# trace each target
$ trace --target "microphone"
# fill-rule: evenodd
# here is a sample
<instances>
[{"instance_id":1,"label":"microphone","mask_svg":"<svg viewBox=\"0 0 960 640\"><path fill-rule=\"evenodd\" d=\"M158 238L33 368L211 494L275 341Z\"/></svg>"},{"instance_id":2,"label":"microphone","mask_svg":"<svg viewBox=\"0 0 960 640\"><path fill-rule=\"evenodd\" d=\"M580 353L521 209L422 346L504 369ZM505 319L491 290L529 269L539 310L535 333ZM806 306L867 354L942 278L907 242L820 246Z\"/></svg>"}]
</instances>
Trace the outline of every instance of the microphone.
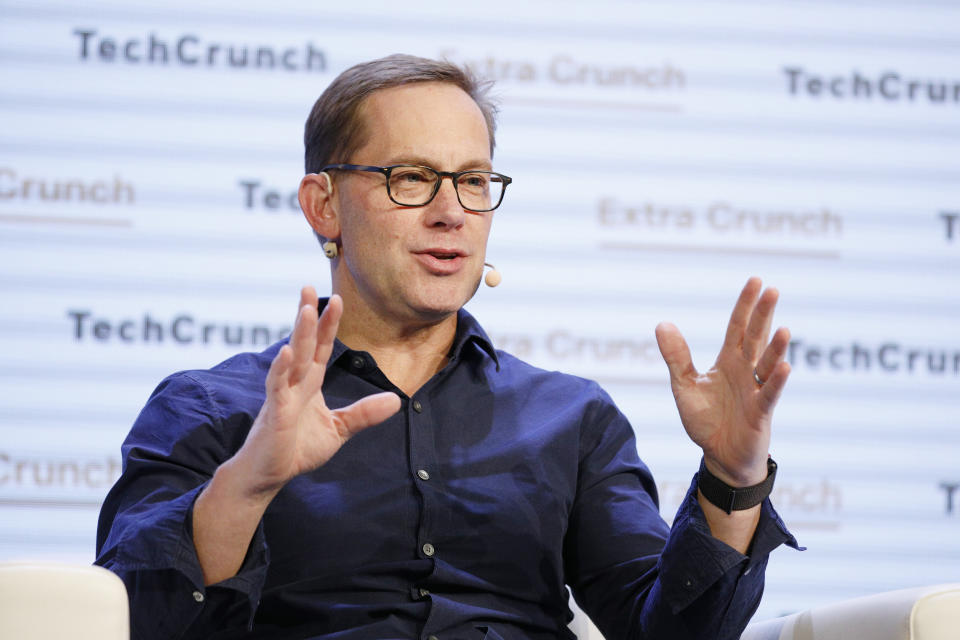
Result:
<instances>
[{"instance_id":1,"label":"microphone","mask_svg":"<svg viewBox=\"0 0 960 640\"><path fill-rule=\"evenodd\" d=\"M499 271L491 264L485 262L484 266L491 268L486 274L484 278L485 284L490 287L493 288L499 285L502 281L502 277Z\"/></svg>"}]
</instances>

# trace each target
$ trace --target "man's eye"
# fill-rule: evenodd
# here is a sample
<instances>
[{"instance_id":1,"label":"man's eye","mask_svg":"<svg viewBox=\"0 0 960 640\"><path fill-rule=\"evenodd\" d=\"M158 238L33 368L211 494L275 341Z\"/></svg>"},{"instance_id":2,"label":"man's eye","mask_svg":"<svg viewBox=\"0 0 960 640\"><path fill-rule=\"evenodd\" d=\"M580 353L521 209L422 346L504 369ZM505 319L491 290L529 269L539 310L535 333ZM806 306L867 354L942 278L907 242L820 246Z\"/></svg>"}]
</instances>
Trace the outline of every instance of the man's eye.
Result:
<instances>
[{"instance_id":1,"label":"man's eye","mask_svg":"<svg viewBox=\"0 0 960 640\"><path fill-rule=\"evenodd\" d=\"M481 174L469 174L461 177L461 184L470 187L476 187L481 188L486 186L487 182L487 177Z\"/></svg>"},{"instance_id":2,"label":"man's eye","mask_svg":"<svg viewBox=\"0 0 960 640\"><path fill-rule=\"evenodd\" d=\"M428 176L423 172L419 171L401 171L403 172L398 172L393 176L394 180L405 183L417 183L427 181L429 180Z\"/></svg>"}]
</instances>

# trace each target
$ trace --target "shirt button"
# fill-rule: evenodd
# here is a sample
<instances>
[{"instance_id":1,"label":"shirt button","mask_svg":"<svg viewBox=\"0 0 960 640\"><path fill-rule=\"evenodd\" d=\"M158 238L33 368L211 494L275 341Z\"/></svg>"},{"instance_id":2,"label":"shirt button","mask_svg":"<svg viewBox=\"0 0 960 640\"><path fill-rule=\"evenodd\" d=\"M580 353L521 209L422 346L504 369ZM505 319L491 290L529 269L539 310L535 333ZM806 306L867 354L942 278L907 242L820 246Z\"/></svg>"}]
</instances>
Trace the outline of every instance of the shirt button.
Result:
<instances>
[{"instance_id":1,"label":"shirt button","mask_svg":"<svg viewBox=\"0 0 960 640\"><path fill-rule=\"evenodd\" d=\"M422 405L419 400L414 400L412 404L412 408L418 413L422 413Z\"/></svg>"},{"instance_id":2,"label":"shirt button","mask_svg":"<svg viewBox=\"0 0 960 640\"><path fill-rule=\"evenodd\" d=\"M428 636L427 640L439 640L439 638L438 637L434 635L429 635L431 636Z\"/></svg>"},{"instance_id":3,"label":"shirt button","mask_svg":"<svg viewBox=\"0 0 960 640\"><path fill-rule=\"evenodd\" d=\"M199 591L193 591L192 595L194 599L197 603L202 603L204 600L204 595Z\"/></svg>"},{"instance_id":4,"label":"shirt button","mask_svg":"<svg viewBox=\"0 0 960 640\"><path fill-rule=\"evenodd\" d=\"M417 475L420 479L425 480L429 480L430 476L428 472L423 469L421 469L417 471Z\"/></svg>"},{"instance_id":5,"label":"shirt button","mask_svg":"<svg viewBox=\"0 0 960 640\"><path fill-rule=\"evenodd\" d=\"M364 359L360 356L355 356L352 360L351 364L354 369L362 369L365 367L365 363Z\"/></svg>"},{"instance_id":6,"label":"shirt button","mask_svg":"<svg viewBox=\"0 0 960 640\"><path fill-rule=\"evenodd\" d=\"M430 591L428 589L424 588L419 588L418 592L421 598L422 597L426 597L430 595Z\"/></svg>"},{"instance_id":7,"label":"shirt button","mask_svg":"<svg viewBox=\"0 0 960 640\"><path fill-rule=\"evenodd\" d=\"M432 557L435 553L435 547L429 543L425 543L422 547L423 553L427 556Z\"/></svg>"},{"instance_id":8,"label":"shirt button","mask_svg":"<svg viewBox=\"0 0 960 640\"><path fill-rule=\"evenodd\" d=\"M749 575L752 569L752 567L748 567L744 572L743 575L745 576Z\"/></svg>"}]
</instances>

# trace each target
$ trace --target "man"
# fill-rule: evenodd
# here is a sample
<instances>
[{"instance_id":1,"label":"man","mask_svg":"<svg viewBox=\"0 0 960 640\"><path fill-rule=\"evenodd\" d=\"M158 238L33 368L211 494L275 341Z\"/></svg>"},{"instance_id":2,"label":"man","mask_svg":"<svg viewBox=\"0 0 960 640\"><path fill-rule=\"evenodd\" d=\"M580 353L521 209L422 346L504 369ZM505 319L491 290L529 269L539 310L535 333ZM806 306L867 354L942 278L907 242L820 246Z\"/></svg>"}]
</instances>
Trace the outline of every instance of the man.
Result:
<instances>
[{"instance_id":1,"label":"man","mask_svg":"<svg viewBox=\"0 0 960 640\"><path fill-rule=\"evenodd\" d=\"M331 84L312 111L305 132L307 171L299 191L301 207L331 260L333 295L326 301L304 288L292 337L259 354L242 354L211 369L172 375L155 391L124 444L124 473L104 503L98 535L98 562L122 576L130 594L134 638L569 638L566 584L608 638L736 638L760 600L767 554L782 542L796 545L766 499L775 466L768 462L771 412L790 371L783 358L790 335L780 328L766 344L777 293L751 278L736 305L716 367L698 375L679 331L665 323L656 329L684 426L704 452L703 466L670 531L659 517L654 483L638 457L630 425L596 383L534 368L493 347L475 320L461 309L479 286L492 214L511 179L492 171L494 112L481 85L455 65L405 56L395 56L350 68ZM755 487L742 505L728 487Z\"/></svg>"}]
</instances>

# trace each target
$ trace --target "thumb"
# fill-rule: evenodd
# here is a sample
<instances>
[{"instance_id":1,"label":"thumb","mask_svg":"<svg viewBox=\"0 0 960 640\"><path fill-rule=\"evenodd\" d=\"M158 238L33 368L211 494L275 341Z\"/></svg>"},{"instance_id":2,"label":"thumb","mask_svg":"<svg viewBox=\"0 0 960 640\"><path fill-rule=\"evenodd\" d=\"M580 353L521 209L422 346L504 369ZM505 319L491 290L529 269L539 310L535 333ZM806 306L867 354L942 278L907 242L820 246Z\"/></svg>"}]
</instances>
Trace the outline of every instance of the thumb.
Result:
<instances>
[{"instance_id":1,"label":"thumb","mask_svg":"<svg viewBox=\"0 0 960 640\"><path fill-rule=\"evenodd\" d=\"M678 384L682 379L696 376L697 372L693 364L689 347L677 327L667 322L662 322L654 329L659 349L670 373L672 384Z\"/></svg>"},{"instance_id":2,"label":"thumb","mask_svg":"<svg viewBox=\"0 0 960 640\"><path fill-rule=\"evenodd\" d=\"M397 412L401 406L401 399L393 392L382 392L365 397L346 407L332 411L335 421L339 424L341 433L345 440L366 428L382 422Z\"/></svg>"}]
</instances>

